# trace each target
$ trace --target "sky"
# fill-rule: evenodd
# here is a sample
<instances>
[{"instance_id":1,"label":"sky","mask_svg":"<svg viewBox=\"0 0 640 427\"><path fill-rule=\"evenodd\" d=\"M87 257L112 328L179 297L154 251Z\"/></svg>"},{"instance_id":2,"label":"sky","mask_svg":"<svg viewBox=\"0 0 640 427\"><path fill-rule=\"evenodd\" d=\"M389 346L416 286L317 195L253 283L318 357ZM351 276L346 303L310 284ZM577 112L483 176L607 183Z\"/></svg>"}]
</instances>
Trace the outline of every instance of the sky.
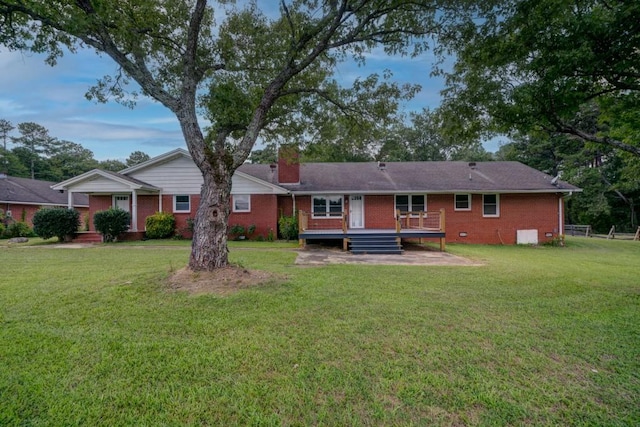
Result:
<instances>
[{"instance_id":1,"label":"sky","mask_svg":"<svg viewBox=\"0 0 640 427\"><path fill-rule=\"evenodd\" d=\"M54 68L44 63L44 56L25 52L10 52L0 46L0 118L10 121L14 126L23 122L35 122L47 128L51 137L78 143L92 151L96 160L115 159L125 160L132 151L143 151L152 157L177 148L186 148L177 120L170 111L150 98L140 97L134 109L130 109L113 101L101 104L85 99L85 92L101 77L115 72L118 68L110 58L98 56L93 50L82 50L75 54L65 54ZM429 77L434 57L427 53L420 58L390 57L379 50L367 56L366 66L360 67L351 62L341 64L335 78L342 83L349 83L357 77L364 77L372 73L382 74L385 69L393 71L395 82L421 84L422 90L416 97L403 106L404 111L420 111L424 108L436 108L440 102L440 90L445 86L442 78ZM497 147L484 146L491 152Z\"/></svg>"}]
</instances>

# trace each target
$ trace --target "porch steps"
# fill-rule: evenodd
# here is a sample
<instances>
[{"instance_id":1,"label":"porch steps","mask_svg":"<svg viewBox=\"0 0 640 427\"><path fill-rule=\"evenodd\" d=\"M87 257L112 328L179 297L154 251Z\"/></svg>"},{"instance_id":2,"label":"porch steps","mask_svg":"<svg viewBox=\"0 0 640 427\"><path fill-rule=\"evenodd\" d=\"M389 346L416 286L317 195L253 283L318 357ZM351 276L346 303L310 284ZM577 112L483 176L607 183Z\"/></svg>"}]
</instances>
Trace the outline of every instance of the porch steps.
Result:
<instances>
[{"instance_id":1,"label":"porch steps","mask_svg":"<svg viewBox=\"0 0 640 427\"><path fill-rule=\"evenodd\" d=\"M76 234L73 240L73 243L102 243L102 234L95 232L81 232Z\"/></svg>"},{"instance_id":2,"label":"porch steps","mask_svg":"<svg viewBox=\"0 0 640 427\"><path fill-rule=\"evenodd\" d=\"M392 235L390 236L372 234L370 235L354 236L350 238L350 250L352 254L401 254L404 252L401 245L397 242L396 237Z\"/></svg>"}]
</instances>

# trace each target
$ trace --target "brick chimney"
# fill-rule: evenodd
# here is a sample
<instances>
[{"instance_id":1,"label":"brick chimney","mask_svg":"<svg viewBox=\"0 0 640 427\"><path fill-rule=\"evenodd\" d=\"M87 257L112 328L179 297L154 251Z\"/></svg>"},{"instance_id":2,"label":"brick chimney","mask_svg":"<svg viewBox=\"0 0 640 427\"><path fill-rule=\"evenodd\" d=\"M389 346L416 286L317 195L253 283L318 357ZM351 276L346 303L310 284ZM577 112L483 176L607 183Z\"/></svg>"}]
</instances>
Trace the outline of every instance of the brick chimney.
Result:
<instances>
[{"instance_id":1,"label":"brick chimney","mask_svg":"<svg viewBox=\"0 0 640 427\"><path fill-rule=\"evenodd\" d=\"M294 144L287 144L285 145L281 145L278 155L278 183L283 184L300 184L300 174L299 151L298 146Z\"/></svg>"}]
</instances>

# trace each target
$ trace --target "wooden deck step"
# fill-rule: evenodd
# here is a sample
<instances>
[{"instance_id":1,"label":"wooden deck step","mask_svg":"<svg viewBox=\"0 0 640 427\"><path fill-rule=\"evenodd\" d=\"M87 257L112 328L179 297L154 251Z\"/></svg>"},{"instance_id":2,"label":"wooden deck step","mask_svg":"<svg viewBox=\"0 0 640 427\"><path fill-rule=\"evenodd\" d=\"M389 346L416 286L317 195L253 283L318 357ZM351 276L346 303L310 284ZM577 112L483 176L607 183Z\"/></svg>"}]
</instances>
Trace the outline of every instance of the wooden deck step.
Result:
<instances>
[{"instance_id":1,"label":"wooden deck step","mask_svg":"<svg viewBox=\"0 0 640 427\"><path fill-rule=\"evenodd\" d=\"M372 235L355 236L350 239L350 249L352 254L401 254L404 252L401 246L397 241L395 236L389 236L370 234Z\"/></svg>"}]
</instances>

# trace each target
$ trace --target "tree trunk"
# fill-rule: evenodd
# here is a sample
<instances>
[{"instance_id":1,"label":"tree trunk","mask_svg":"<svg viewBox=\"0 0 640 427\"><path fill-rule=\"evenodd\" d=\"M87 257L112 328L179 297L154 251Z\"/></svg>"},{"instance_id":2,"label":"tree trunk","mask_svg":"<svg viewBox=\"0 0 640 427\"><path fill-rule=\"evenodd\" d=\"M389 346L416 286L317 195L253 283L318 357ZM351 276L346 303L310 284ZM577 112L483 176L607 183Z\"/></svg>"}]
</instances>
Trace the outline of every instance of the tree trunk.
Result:
<instances>
[{"instance_id":1,"label":"tree trunk","mask_svg":"<svg viewBox=\"0 0 640 427\"><path fill-rule=\"evenodd\" d=\"M211 167L203 171L204 182L201 192L201 198L195 218L191 253L189 263L189 269L196 271L209 271L228 266L227 232L230 207L230 196L233 171L229 171L224 165L218 164L215 170Z\"/></svg>"}]
</instances>

